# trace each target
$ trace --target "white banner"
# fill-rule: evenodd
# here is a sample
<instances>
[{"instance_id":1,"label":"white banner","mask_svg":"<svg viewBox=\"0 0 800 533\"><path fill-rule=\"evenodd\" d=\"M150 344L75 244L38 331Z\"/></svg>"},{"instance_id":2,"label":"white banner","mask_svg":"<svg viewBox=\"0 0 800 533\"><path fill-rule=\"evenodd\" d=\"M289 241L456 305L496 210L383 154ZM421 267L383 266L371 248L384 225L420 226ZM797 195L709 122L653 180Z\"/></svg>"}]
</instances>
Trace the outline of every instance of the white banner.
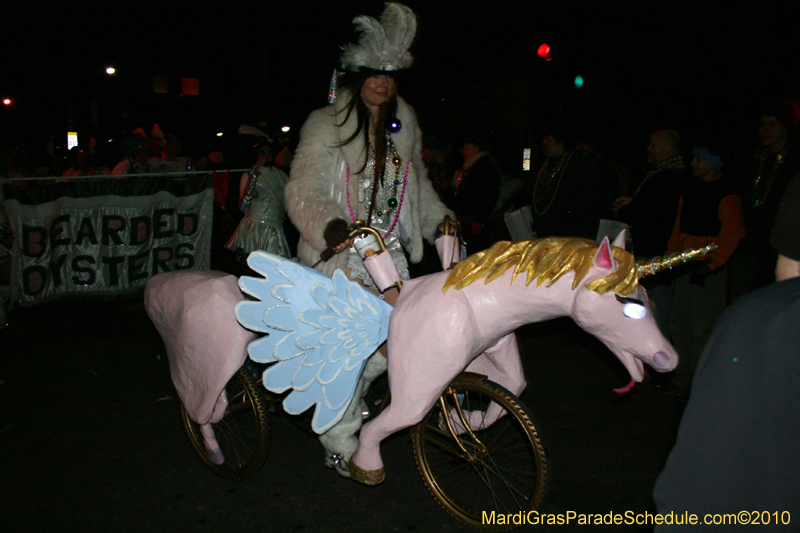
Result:
<instances>
[{"instance_id":1,"label":"white banner","mask_svg":"<svg viewBox=\"0 0 800 533\"><path fill-rule=\"evenodd\" d=\"M63 295L110 295L135 292L142 289L149 278L161 272L188 269L210 269L210 247L213 210L213 188L200 186L179 196L163 190L144 196L105 195L82 197L59 197L51 201L36 204L6 197L5 204L11 226L15 234L12 273L12 302L23 305L42 302Z\"/></svg>"}]
</instances>

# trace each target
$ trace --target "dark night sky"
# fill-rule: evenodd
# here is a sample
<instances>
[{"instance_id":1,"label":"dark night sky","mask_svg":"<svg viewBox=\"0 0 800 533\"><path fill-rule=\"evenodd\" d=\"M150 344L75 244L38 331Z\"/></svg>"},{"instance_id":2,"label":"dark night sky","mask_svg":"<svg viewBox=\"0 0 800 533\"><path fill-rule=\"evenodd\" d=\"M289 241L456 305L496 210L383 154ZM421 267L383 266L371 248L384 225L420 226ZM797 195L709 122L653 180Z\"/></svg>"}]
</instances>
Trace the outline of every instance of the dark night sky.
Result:
<instances>
[{"instance_id":1,"label":"dark night sky","mask_svg":"<svg viewBox=\"0 0 800 533\"><path fill-rule=\"evenodd\" d=\"M425 132L458 131L459 118L449 119L446 107L432 111L455 91L491 92L490 100L505 99L512 103L495 113L520 130L539 131L541 118L558 107L567 115L592 121L614 141L641 151L651 130L670 125L689 132L747 136L763 99L778 96L800 99L800 52L796 1L744 2L683 2L615 0L586 2L406 0L420 17L415 68L401 83L400 93L418 109ZM13 109L3 109L1 143L38 142L49 133L63 133L71 116L79 130L88 128L91 94L99 95L101 125L112 132L159 122L166 132L175 132L205 149L214 131L234 132L237 125L265 120L276 128L285 122L298 129L309 110L323 105L338 46L356 38L350 20L358 13L380 14L382 3L370 0L310 1L239 1L213 4L180 0L161 3L82 2L54 4L29 1L24 7L5 8L1 34L0 93L15 98ZM200 78L201 96L152 95L152 76L179 76ZM551 44L553 60L545 64L535 54L542 41ZM520 81L534 89L521 96L507 88ZM117 79L107 79L102 69L110 63L118 68ZM571 86L576 73L587 81L579 91Z\"/></svg>"}]
</instances>

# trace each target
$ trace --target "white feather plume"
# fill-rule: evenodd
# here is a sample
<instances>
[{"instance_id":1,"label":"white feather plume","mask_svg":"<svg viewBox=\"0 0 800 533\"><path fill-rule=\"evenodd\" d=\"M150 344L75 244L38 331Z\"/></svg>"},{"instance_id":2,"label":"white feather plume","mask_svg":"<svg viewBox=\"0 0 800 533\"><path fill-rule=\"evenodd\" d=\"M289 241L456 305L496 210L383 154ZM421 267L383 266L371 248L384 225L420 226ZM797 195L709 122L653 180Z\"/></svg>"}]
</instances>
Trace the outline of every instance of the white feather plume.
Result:
<instances>
[{"instance_id":1,"label":"white feather plume","mask_svg":"<svg viewBox=\"0 0 800 533\"><path fill-rule=\"evenodd\" d=\"M259 129L251 126L245 125L240 125L238 132L240 134L246 134L258 136L266 138L270 143L272 142L271 138L265 133Z\"/></svg>"},{"instance_id":2,"label":"white feather plume","mask_svg":"<svg viewBox=\"0 0 800 533\"><path fill-rule=\"evenodd\" d=\"M416 33L416 16L410 8L398 3L388 3L379 21L371 16L361 15L354 18L353 23L361 34L358 44L349 44L342 47L343 53L340 60L345 70L357 70L362 67L378 70L392 71L407 68L412 64L413 58L408 49L412 43Z\"/></svg>"},{"instance_id":3,"label":"white feather plume","mask_svg":"<svg viewBox=\"0 0 800 533\"><path fill-rule=\"evenodd\" d=\"M388 41L393 50L389 50L389 56L397 58L396 62L401 63L405 61L407 54L409 67L412 59L409 55L408 50L412 43L416 34L416 17L411 9L404 5L396 3L389 3L381 16L381 23L383 27Z\"/></svg>"}]
</instances>

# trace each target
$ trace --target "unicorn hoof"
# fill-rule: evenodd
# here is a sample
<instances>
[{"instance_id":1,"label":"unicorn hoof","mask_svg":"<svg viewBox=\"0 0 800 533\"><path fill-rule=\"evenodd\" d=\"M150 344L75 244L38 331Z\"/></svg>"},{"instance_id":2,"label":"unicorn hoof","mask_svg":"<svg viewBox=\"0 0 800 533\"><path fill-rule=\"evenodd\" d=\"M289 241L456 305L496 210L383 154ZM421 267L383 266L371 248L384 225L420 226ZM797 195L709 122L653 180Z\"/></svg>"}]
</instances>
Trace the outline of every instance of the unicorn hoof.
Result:
<instances>
[{"instance_id":1,"label":"unicorn hoof","mask_svg":"<svg viewBox=\"0 0 800 533\"><path fill-rule=\"evenodd\" d=\"M225 461L223 453L219 450L207 450L207 458L212 464L217 465L222 465Z\"/></svg>"},{"instance_id":2,"label":"unicorn hoof","mask_svg":"<svg viewBox=\"0 0 800 533\"><path fill-rule=\"evenodd\" d=\"M359 467L355 464L352 458L348 461L348 468L352 479L362 484L369 486L375 486L385 481L385 469L382 467L376 470L366 470Z\"/></svg>"}]
</instances>

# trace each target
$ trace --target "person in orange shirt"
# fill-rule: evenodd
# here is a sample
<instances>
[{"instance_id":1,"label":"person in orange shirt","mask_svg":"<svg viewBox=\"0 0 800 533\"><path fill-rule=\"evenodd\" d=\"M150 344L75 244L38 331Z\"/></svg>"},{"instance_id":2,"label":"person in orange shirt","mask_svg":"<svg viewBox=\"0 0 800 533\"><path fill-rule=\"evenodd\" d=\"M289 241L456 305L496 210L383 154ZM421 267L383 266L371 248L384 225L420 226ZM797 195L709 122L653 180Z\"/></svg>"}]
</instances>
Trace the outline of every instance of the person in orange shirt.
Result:
<instances>
[{"instance_id":1,"label":"person in orange shirt","mask_svg":"<svg viewBox=\"0 0 800 533\"><path fill-rule=\"evenodd\" d=\"M723 178L721 171L723 161L718 151L701 145L693 150L692 173L695 178L688 180L683 189L673 230L666 254L703 247L714 242L719 247L710 253L702 262L698 262L679 273L675 283L669 321L673 344L681 356L682 364L676 371L673 383L678 386L688 386L698 360L715 324L725 307L727 295L727 273L725 265L745 233L742 217L741 199L735 194L734 184Z\"/></svg>"}]
</instances>

